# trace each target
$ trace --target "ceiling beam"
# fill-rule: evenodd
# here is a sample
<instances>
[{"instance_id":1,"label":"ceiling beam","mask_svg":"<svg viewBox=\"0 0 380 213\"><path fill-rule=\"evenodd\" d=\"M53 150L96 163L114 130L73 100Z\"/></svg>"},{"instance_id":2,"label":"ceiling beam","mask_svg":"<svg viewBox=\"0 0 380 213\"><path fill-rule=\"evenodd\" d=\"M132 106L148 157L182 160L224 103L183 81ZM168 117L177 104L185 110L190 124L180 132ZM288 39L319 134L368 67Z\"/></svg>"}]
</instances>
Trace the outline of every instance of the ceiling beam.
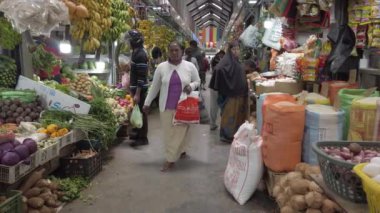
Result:
<instances>
[{"instance_id":1,"label":"ceiling beam","mask_svg":"<svg viewBox=\"0 0 380 213\"><path fill-rule=\"evenodd\" d=\"M196 3L194 7L188 10L191 12L193 12L201 7L201 6L206 4L211 5L214 7L216 7L212 5L212 2L213 3L219 6L224 10L228 11L228 13L231 13L232 9L232 5L230 4L226 4L222 1L209 0L205 0L201 2L199 2L196 0L195 0L186 5L189 7L193 4Z\"/></svg>"},{"instance_id":2,"label":"ceiling beam","mask_svg":"<svg viewBox=\"0 0 380 213\"><path fill-rule=\"evenodd\" d=\"M218 10L216 10L212 8L206 8L208 9L203 9L199 12L197 14L193 14L192 16L194 20L196 20L202 17L210 12L211 13L213 13L217 15L222 19L226 21L228 21L230 17L231 16L224 13L222 13Z\"/></svg>"},{"instance_id":3,"label":"ceiling beam","mask_svg":"<svg viewBox=\"0 0 380 213\"><path fill-rule=\"evenodd\" d=\"M195 21L195 24L198 25L203 22L205 22L202 20L206 20L206 21L211 19L216 21L222 25L226 25L227 23L227 21L219 20L214 16L211 15L209 16L205 19L199 19Z\"/></svg>"},{"instance_id":4,"label":"ceiling beam","mask_svg":"<svg viewBox=\"0 0 380 213\"><path fill-rule=\"evenodd\" d=\"M197 24L198 27L202 26L202 25L208 21L214 22L218 24L219 24L219 25L224 27L226 25L213 18L209 18L211 19L206 19L199 22Z\"/></svg>"}]
</instances>

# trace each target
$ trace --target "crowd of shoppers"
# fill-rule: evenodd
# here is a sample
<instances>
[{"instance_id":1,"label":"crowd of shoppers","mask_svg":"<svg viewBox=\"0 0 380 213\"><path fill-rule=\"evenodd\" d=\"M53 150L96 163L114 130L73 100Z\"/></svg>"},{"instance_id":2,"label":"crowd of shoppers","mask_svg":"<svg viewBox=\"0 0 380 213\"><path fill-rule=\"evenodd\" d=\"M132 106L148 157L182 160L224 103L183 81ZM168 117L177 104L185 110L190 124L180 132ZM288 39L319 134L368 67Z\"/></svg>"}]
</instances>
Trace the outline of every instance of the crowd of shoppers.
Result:
<instances>
[{"instance_id":1,"label":"crowd of shoppers","mask_svg":"<svg viewBox=\"0 0 380 213\"><path fill-rule=\"evenodd\" d=\"M233 42L229 43L226 53L222 50L216 54L210 63L199 47L196 41L190 41L190 47L185 49L178 41L172 41L168 47L167 60L163 59L162 49L157 48L153 48L151 55L150 67L152 75L150 88L148 93L148 55L143 46L143 38L141 34L135 30L128 32L132 53L130 71L130 90L134 98L135 104L138 104L143 114L143 127L140 129L134 129L134 134L130 138L135 140L132 144L132 146L148 145L147 133L148 129L147 116L153 101L158 98L163 140L165 143L165 153L166 161L162 168L163 173L173 168L177 160L186 156L186 136L190 125L173 125L173 117L176 111L177 105L182 93L190 94L192 91L205 89L206 79L206 72L212 69L212 76L209 84L210 92L210 129L215 131L219 127L217 123L219 113L221 115L220 128L220 140L226 142L231 143L236 132L240 126L248 117L248 85L246 75L257 69L255 61L251 60L246 61L244 65L239 61L240 51L238 42Z\"/></svg>"}]
</instances>

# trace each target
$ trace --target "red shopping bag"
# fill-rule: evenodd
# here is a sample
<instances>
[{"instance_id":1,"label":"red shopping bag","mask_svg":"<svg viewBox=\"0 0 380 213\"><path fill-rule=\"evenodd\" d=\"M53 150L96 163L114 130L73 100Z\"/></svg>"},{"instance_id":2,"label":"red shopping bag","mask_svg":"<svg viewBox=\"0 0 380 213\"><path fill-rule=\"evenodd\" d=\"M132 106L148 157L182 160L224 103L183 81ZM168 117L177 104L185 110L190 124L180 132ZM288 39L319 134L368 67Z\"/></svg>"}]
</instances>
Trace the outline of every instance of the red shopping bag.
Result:
<instances>
[{"instance_id":1,"label":"red shopping bag","mask_svg":"<svg viewBox=\"0 0 380 213\"><path fill-rule=\"evenodd\" d=\"M177 124L198 124L200 123L200 119L199 102L199 96L195 93L197 92L192 92L190 95L182 94L177 106L177 107L173 121L174 125Z\"/></svg>"}]
</instances>

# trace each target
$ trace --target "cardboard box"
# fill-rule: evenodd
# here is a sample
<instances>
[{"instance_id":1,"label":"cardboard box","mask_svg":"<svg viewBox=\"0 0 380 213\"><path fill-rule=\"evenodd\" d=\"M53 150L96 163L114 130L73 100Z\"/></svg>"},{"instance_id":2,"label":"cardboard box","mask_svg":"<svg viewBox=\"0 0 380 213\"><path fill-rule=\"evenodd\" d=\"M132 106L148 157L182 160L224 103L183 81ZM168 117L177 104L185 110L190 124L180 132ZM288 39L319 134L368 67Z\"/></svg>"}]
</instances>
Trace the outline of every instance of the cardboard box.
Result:
<instances>
[{"instance_id":1,"label":"cardboard box","mask_svg":"<svg viewBox=\"0 0 380 213\"><path fill-rule=\"evenodd\" d=\"M261 85L256 85L256 94L259 95L265 93L279 92L283 93L287 93L293 95L301 93L303 89L303 82L276 82L274 86L270 87Z\"/></svg>"},{"instance_id":2,"label":"cardboard box","mask_svg":"<svg viewBox=\"0 0 380 213\"><path fill-rule=\"evenodd\" d=\"M88 114L90 109L90 105L78 99L59 91L32 80L23 76L20 76L17 84L16 89L28 89L35 90L37 94L42 98L41 100L43 105L48 108L65 110L81 114Z\"/></svg>"}]
</instances>

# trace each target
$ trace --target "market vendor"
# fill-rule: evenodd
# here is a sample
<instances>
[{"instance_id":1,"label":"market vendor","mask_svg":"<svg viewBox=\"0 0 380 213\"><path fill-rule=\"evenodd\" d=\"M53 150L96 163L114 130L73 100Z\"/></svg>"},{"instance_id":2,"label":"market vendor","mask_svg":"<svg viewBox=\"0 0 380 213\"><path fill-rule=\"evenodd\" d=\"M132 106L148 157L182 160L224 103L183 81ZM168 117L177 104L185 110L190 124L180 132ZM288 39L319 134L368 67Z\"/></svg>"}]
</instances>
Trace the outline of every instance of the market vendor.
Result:
<instances>
[{"instance_id":1,"label":"market vendor","mask_svg":"<svg viewBox=\"0 0 380 213\"><path fill-rule=\"evenodd\" d=\"M41 35L37 40L36 44L43 44L44 46L45 51L46 51L52 54L57 58L60 58L59 42L57 40ZM57 66L54 66L50 75L47 71L43 70L39 70L37 74L40 78L42 80L47 80L49 79L57 81L59 83L61 83L61 66L59 65L55 65Z\"/></svg>"}]
</instances>

